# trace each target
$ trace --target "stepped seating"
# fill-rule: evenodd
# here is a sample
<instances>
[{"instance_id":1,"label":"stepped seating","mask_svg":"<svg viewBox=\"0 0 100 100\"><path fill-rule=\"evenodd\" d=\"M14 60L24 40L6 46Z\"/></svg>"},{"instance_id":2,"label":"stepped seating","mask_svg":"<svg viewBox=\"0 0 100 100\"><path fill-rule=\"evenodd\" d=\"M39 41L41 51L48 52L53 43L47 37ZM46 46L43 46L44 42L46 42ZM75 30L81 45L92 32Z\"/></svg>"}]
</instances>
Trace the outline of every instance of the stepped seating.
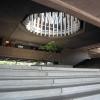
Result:
<instances>
[{"instance_id":1,"label":"stepped seating","mask_svg":"<svg viewBox=\"0 0 100 100\"><path fill-rule=\"evenodd\" d=\"M83 97L87 96L100 94L100 69L90 69L64 68L67 66L60 67L54 66L31 66L5 65L0 65L0 100L50 100L64 100L64 98L70 100L77 100L78 96L80 99L80 96Z\"/></svg>"}]
</instances>

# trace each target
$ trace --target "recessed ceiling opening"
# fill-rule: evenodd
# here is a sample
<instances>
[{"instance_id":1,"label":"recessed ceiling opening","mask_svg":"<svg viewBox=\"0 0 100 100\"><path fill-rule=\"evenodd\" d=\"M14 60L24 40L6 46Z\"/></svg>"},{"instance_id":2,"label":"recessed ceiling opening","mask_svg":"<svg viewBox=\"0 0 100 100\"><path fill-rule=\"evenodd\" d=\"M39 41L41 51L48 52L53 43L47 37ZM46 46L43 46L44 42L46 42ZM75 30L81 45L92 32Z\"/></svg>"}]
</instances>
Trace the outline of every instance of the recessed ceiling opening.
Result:
<instances>
[{"instance_id":1,"label":"recessed ceiling opening","mask_svg":"<svg viewBox=\"0 0 100 100\"><path fill-rule=\"evenodd\" d=\"M57 12L46 12L38 13L34 13L30 15L23 21L24 25L27 30L28 31L34 34L42 36L55 37L59 37L66 36L74 34L80 30L81 21L77 18L71 15L67 14L66 14L63 12L59 12L55 11Z\"/></svg>"}]
</instances>

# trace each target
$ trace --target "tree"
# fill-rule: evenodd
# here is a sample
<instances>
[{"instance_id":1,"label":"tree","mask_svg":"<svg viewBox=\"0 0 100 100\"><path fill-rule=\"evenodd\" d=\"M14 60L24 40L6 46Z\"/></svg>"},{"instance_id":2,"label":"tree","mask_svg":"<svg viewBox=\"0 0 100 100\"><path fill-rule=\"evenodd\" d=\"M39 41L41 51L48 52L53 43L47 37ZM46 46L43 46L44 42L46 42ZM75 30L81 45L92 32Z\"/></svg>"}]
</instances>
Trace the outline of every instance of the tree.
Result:
<instances>
[{"instance_id":1,"label":"tree","mask_svg":"<svg viewBox=\"0 0 100 100\"><path fill-rule=\"evenodd\" d=\"M55 42L56 41L52 41L46 44L47 45L40 46L40 48L38 49L50 52L59 52L63 49L62 48L57 46Z\"/></svg>"}]
</instances>

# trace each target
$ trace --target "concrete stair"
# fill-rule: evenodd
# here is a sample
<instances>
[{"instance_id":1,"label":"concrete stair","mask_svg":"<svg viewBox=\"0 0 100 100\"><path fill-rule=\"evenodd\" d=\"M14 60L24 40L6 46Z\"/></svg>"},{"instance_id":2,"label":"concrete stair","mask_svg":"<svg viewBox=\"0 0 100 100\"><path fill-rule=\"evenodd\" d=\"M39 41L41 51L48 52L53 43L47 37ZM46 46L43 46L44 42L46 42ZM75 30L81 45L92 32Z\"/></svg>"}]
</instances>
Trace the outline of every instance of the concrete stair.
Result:
<instances>
[{"instance_id":1,"label":"concrete stair","mask_svg":"<svg viewBox=\"0 0 100 100\"><path fill-rule=\"evenodd\" d=\"M0 65L0 100L65 100L77 100L77 97L79 100L80 96L82 98L87 96L100 94L100 69L90 69L64 68L67 66L58 66L60 67L54 66L24 66L6 65Z\"/></svg>"}]
</instances>

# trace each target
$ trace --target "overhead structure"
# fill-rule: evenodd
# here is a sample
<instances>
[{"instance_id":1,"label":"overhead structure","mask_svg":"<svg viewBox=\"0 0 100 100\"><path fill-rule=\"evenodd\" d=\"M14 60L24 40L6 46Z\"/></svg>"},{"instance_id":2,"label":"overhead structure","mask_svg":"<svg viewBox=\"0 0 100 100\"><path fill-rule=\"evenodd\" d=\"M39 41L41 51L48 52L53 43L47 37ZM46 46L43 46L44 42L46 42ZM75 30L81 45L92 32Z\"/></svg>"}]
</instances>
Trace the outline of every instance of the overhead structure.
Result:
<instances>
[{"instance_id":1,"label":"overhead structure","mask_svg":"<svg viewBox=\"0 0 100 100\"><path fill-rule=\"evenodd\" d=\"M82 20L97 26L100 27L100 10L99 12L100 6L100 0L80 0L82 1L78 0L46 0L48 1L44 0L31 0L33 1L49 7L60 11L67 12L71 14L76 16Z\"/></svg>"},{"instance_id":2,"label":"overhead structure","mask_svg":"<svg viewBox=\"0 0 100 100\"><path fill-rule=\"evenodd\" d=\"M74 34L80 30L80 20L77 18L68 14L66 14L63 12L44 12L42 13L35 13L28 16L24 21L25 22L23 22L27 30L33 33L34 34L42 36L47 36L51 37L50 36L54 37L65 36L69 35Z\"/></svg>"}]
</instances>

